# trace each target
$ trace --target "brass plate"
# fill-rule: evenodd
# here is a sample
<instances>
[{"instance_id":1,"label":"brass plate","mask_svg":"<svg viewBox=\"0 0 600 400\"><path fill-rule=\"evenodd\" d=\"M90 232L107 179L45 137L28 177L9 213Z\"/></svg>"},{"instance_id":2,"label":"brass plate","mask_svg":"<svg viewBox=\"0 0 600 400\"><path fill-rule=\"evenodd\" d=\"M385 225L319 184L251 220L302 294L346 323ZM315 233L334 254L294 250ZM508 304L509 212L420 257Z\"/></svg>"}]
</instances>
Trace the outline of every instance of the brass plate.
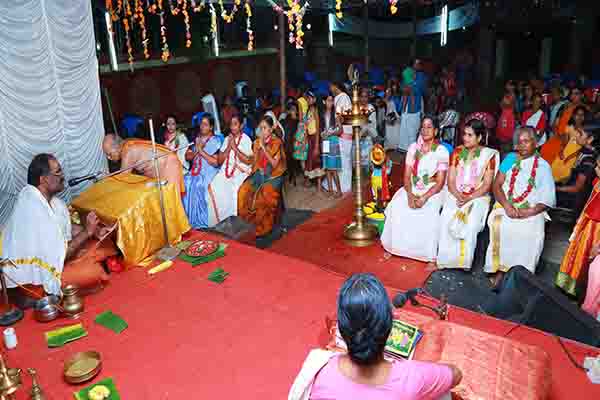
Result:
<instances>
[{"instance_id":1,"label":"brass plate","mask_svg":"<svg viewBox=\"0 0 600 400\"><path fill-rule=\"evenodd\" d=\"M95 377L100 372L102 365L100 353L93 351L83 352L77 353L65 362L63 372L65 381L72 384L78 384L89 380Z\"/></svg>"}]
</instances>

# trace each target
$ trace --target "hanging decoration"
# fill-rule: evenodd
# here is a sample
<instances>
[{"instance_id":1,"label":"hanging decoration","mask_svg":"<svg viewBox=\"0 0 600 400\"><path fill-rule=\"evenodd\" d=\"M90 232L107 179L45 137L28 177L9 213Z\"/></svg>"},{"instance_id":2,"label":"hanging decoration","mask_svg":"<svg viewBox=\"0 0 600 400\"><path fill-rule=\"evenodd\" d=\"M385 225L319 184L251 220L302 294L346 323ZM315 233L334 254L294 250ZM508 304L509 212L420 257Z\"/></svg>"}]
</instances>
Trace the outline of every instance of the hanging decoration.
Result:
<instances>
[{"instance_id":1,"label":"hanging decoration","mask_svg":"<svg viewBox=\"0 0 600 400\"><path fill-rule=\"evenodd\" d=\"M165 12L169 12L173 15L182 15L185 26L185 45L188 49L192 44L192 39L190 17L190 12L198 13L204 9L206 4L206 0L116 0L116 7L114 0L105 0L106 9L110 16L113 23L117 23L120 21L125 32L125 39L129 65L131 70L133 70L133 39L132 30L136 22L139 25L144 57L146 59L150 58L149 46L150 38L148 37L146 23L146 13L160 16L161 58L166 63L171 55L167 40L167 29L165 16ZM108 27L109 35L113 32L112 27ZM238 6L241 0L237 0Z\"/></svg>"},{"instance_id":2,"label":"hanging decoration","mask_svg":"<svg viewBox=\"0 0 600 400\"><path fill-rule=\"evenodd\" d=\"M189 14L187 8L187 0L183 0L182 9L182 14L184 19L184 23L186 28L186 48L190 48L192 43L191 38L192 38L189 20Z\"/></svg>"},{"instance_id":3,"label":"hanging decoration","mask_svg":"<svg viewBox=\"0 0 600 400\"><path fill-rule=\"evenodd\" d=\"M216 35L217 33L217 17L215 7L214 8L212 1L209 5L210 12L211 16L211 31L213 35Z\"/></svg>"},{"instance_id":4,"label":"hanging decoration","mask_svg":"<svg viewBox=\"0 0 600 400\"><path fill-rule=\"evenodd\" d=\"M392 15L396 14L397 10L398 12L397 4L398 0L389 0L390 4L390 11Z\"/></svg>"},{"instance_id":5,"label":"hanging decoration","mask_svg":"<svg viewBox=\"0 0 600 400\"><path fill-rule=\"evenodd\" d=\"M224 0L219 0L218 2L220 7L222 20L223 19L226 23L231 23L233 20L238 10L241 3L241 0L234 0L234 5L232 9L230 14L228 14L224 6L223 1Z\"/></svg>"},{"instance_id":6,"label":"hanging decoration","mask_svg":"<svg viewBox=\"0 0 600 400\"><path fill-rule=\"evenodd\" d=\"M163 62L167 62L170 56L170 52L166 36L166 29L164 17L163 0L158 0L158 5L160 21L160 25L161 41L163 45L162 50L161 58Z\"/></svg>"},{"instance_id":7,"label":"hanging decoration","mask_svg":"<svg viewBox=\"0 0 600 400\"><path fill-rule=\"evenodd\" d=\"M302 28L303 18L310 5L307 0L301 8L298 0L287 0L287 2L289 9L285 10L272 0L266 0L276 13L285 15L288 21L289 37L289 41L291 44L295 43L297 49L303 49L303 42L302 38L304 35ZM282 26L281 29L285 29Z\"/></svg>"},{"instance_id":8,"label":"hanging decoration","mask_svg":"<svg viewBox=\"0 0 600 400\"><path fill-rule=\"evenodd\" d=\"M246 0L245 3L245 11L247 16L246 25L246 30L248 34L248 44L247 48L249 52L254 50L254 36L253 31L251 28L251 23L252 11L250 3L250 0Z\"/></svg>"},{"instance_id":9,"label":"hanging decoration","mask_svg":"<svg viewBox=\"0 0 600 400\"><path fill-rule=\"evenodd\" d=\"M147 33L145 24L145 20L144 9L142 6L142 0L135 0L134 7L135 12L134 15L134 20L136 18L141 31L142 42L144 57L146 59L148 59L150 55L148 49L148 45L149 41L147 37Z\"/></svg>"},{"instance_id":10,"label":"hanging decoration","mask_svg":"<svg viewBox=\"0 0 600 400\"><path fill-rule=\"evenodd\" d=\"M340 19L343 18L342 7L342 0L337 0L335 1L336 17Z\"/></svg>"},{"instance_id":11,"label":"hanging decoration","mask_svg":"<svg viewBox=\"0 0 600 400\"><path fill-rule=\"evenodd\" d=\"M133 51L131 43L131 36L130 32L131 26L130 27L131 10L129 0L125 0L125 16L122 20L123 25L125 32L127 52L128 56L128 60L129 66L131 71L133 71L133 62L134 60L133 55Z\"/></svg>"}]
</instances>

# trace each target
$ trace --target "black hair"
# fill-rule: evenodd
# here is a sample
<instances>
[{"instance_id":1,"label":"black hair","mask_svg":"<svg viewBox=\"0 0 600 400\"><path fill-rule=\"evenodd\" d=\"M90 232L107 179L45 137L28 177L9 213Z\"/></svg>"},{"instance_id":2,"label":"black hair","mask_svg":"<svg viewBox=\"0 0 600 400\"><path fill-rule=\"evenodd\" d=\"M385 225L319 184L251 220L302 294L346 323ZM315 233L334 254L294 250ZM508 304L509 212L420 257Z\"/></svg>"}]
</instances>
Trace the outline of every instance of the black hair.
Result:
<instances>
[{"instance_id":1,"label":"black hair","mask_svg":"<svg viewBox=\"0 0 600 400\"><path fill-rule=\"evenodd\" d=\"M273 128L275 124L273 119L272 117L268 115L264 115L261 119L261 121L265 121L269 127Z\"/></svg>"},{"instance_id":2,"label":"black hair","mask_svg":"<svg viewBox=\"0 0 600 400\"><path fill-rule=\"evenodd\" d=\"M487 132L487 129L485 125L481 120L475 118L468 121L465 126L471 127L477 137L484 138Z\"/></svg>"},{"instance_id":3,"label":"black hair","mask_svg":"<svg viewBox=\"0 0 600 400\"><path fill-rule=\"evenodd\" d=\"M588 135L588 137L592 138L592 143L590 144L594 149L594 151L598 151L599 145L598 147L598 142L600 139L600 126L596 125L587 125L589 126L584 125L583 127L583 131Z\"/></svg>"},{"instance_id":4,"label":"black hair","mask_svg":"<svg viewBox=\"0 0 600 400\"><path fill-rule=\"evenodd\" d=\"M213 128L215 127L215 119L211 113L206 113L202 116L201 121L206 119L212 129Z\"/></svg>"},{"instance_id":5,"label":"black hair","mask_svg":"<svg viewBox=\"0 0 600 400\"><path fill-rule=\"evenodd\" d=\"M422 117L421 122L421 124L427 119L431 120L433 125L434 129L439 130L439 122L438 117L432 114L426 114Z\"/></svg>"},{"instance_id":6,"label":"black hair","mask_svg":"<svg viewBox=\"0 0 600 400\"><path fill-rule=\"evenodd\" d=\"M575 123L575 117L576 115L579 111L583 111L584 113L584 124L588 119L587 110L583 105L579 105L573 110L572 115L569 120L568 123L568 125L574 125Z\"/></svg>"},{"instance_id":7,"label":"black hair","mask_svg":"<svg viewBox=\"0 0 600 400\"><path fill-rule=\"evenodd\" d=\"M346 88L344 83L341 81L334 81L330 84L338 88L340 91L345 92L346 92Z\"/></svg>"},{"instance_id":8,"label":"black hair","mask_svg":"<svg viewBox=\"0 0 600 400\"><path fill-rule=\"evenodd\" d=\"M348 354L351 360L360 365L371 365L378 361L382 358L385 346L392 327L392 310L389 298L382 284L373 274L367 273L353 274L343 285L339 293L337 314L339 331L348 348Z\"/></svg>"},{"instance_id":9,"label":"black hair","mask_svg":"<svg viewBox=\"0 0 600 400\"><path fill-rule=\"evenodd\" d=\"M165 125L166 127L166 123L170 117L171 118L174 119L174 120L177 124L177 119L175 115L173 114L167 114L165 120Z\"/></svg>"},{"instance_id":10,"label":"black hair","mask_svg":"<svg viewBox=\"0 0 600 400\"><path fill-rule=\"evenodd\" d=\"M37 187L40 185L40 178L43 176L48 176L50 173L50 168L49 161L55 158L52 154L43 153L35 156L28 167L27 182L30 185Z\"/></svg>"}]
</instances>

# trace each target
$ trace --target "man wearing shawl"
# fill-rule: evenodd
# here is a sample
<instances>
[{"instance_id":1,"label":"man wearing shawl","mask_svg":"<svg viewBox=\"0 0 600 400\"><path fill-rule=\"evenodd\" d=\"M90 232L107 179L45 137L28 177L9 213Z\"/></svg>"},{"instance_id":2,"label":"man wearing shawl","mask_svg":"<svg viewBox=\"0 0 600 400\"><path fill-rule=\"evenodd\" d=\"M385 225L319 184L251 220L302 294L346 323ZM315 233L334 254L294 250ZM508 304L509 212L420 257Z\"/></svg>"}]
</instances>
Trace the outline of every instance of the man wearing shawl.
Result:
<instances>
[{"instance_id":1,"label":"man wearing shawl","mask_svg":"<svg viewBox=\"0 0 600 400\"><path fill-rule=\"evenodd\" d=\"M66 205L57 195L64 190L64 176L61 166L54 156L47 154L38 154L32 161L28 169L27 184L19 194L12 214L2 232L0 246L2 257L11 259L17 266L9 266L5 268L7 288L23 286L29 291L38 294L60 294L62 285L73 284L84 286L83 278L94 283L109 279L97 259L97 246L87 251L87 256L96 257L91 263L74 262L80 260L77 256L94 235L102 235L107 232L99 227L99 221L96 215L92 212L87 215L85 228L81 229L71 225L70 215ZM117 254L113 246L113 250L109 255Z\"/></svg>"},{"instance_id":2,"label":"man wearing shawl","mask_svg":"<svg viewBox=\"0 0 600 400\"><path fill-rule=\"evenodd\" d=\"M342 132L340 135L340 150L342 161L342 168L339 172L341 191L345 193L352 191L352 157L353 133L351 125L342 125ZM339 83L332 83L330 86L330 90L334 96L334 106L337 119L342 117L340 116L352 108L352 101L349 96L343 90L343 84ZM333 188L328 189L333 190Z\"/></svg>"},{"instance_id":3,"label":"man wearing shawl","mask_svg":"<svg viewBox=\"0 0 600 400\"><path fill-rule=\"evenodd\" d=\"M550 166L536 151L536 135L531 127L523 127L519 130L517 153L511 153L503 160L493 185L493 192L497 202L488 218L488 224L490 231L490 241L485 258L485 272L496 273L495 284L499 283L502 275L515 265L522 265L534 274L543 249L544 241L544 228L546 217L546 209L555 205L555 187Z\"/></svg>"},{"instance_id":4,"label":"man wearing shawl","mask_svg":"<svg viewBox=\"0 0 600 400\"><path fill-rule=\"evenodd\" d=\"M103 151L109 160L114 161L121 161L121 170L135 166L134 170L142 175L152 178L156 178L154 168L152 143L146 140L132 139L124 141L118 136L113 134L107 134L103 141ZM172 152L168 147L157 144L156 146L157 156L164 156L158 159L159 171L161 178L166 180L177 187L181 193L185 193L185 187L183 179L183 167L176 153Z\"/></svg>"}]
</instances>

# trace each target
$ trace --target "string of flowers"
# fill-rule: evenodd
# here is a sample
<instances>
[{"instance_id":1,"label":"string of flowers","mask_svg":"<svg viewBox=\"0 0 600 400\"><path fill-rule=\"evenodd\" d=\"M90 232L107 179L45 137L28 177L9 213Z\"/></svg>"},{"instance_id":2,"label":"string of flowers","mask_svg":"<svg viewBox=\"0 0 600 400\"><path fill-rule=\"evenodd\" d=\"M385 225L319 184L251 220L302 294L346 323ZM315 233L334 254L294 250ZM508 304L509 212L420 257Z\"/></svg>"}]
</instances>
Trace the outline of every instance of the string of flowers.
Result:
<instances>
[{"instance_id":1,"label":"string of flowers","mask_svg":"<svg viewBox=\"0 0 600 400\"><path fill-rule=\"evenodd\" d=\"M340 19L343 18L342 7L342 0L336 0L335 8L336 10L336 17Z\"/></svg>"},{"instance_id":2,"label":"string of flowers","mask_svg":"<svg viewBox=\"0 0 600 400\"><path fill-rule=\"evenodd\" d=\"M397 10L398 12L397 4L398 0L389 0L390 6L390 11L392 15L396 14Z\"/></svg>"},{"instance_id":3,"label":"string of flowers","mask_svg":"<svg viewBox=\"0 0 600 400\"><path fill-rule=\"evenodd\" d=\"M152 5L150 0L146 0L147 7L146 8L150 14L156 14L157 4L155 3L153 4Z\"/></svg>"},{"instance_id":4,"label":"string of flowers","mask_svg":"<svg viewBox=\"0 0 600 400\"><path fill-rule=\"evenodd\" d=\"M245 11L247 16L246 25L246 30L248 34L248 45L247 47L248 51L253 51L254 47L253 43L254 41L254 36L253 31L251 28L251 22L252 12L250 4L250 0L246 0L245 3Z\"/></svg>"},{"instance_id":5,"label":"string of flowers","mask_svg":"<svg viewBox=\"0 0 600 400\"><path fill-rule=\"evenodd\" d=\"M209 8L211 16L211 31L213 35L216 35L217 33L217 19L215 7L214 8L213 3L209 3Z\"/></svg>"},{"instance_id":6,"label":"string of flowers","mask_svg":"<svg viewBox=\"0 0 600 400\"><path fill-rule=\"evenodd\" d=\"M223 1L224 0L219 0L218 2L220 7L222 20L223 19L226 23L231 23L233 20L238 10L241 3L241 0L234 0L234 4L230 14L228 14L224 6Z\"/></svg>"},{"instance_id":7,"label":"string of flowers","mask_svg":"<svg viewBox=\"0 0 600 400\"><path fill-rule=\"evenodd\" d=\"M175 16L179 14L180 11L179 6L180 2L181 1L177 0L177 5L174 5L174 0L169 0L169 3L171 14Z\"/></svg>"},{"instance_id":8,"label":"string of flowers","mask_svg":"<svg viewBox=\"0 0 600 400\"><path fill-rule=\"evenodd\" d=\"M131 28L129 18L132 16L129 0L125 0L125 15L122 19L122 23L125 31L126 43L128 57L128 61L129 65L131 71L133 71L133 60L134 62L133 54L133 50L131 44L131 37L130 32Z\"/></svg>"},{"instance_id":9,"label":"string of flowers","mask_svg":"<svg viewBox=\"0 0 600 400\"><path fill-rule=\"evenodd\" d=\"M430 182L430 177L426 172L422 177L418 175L419 164L424 154L422 150L422 144L418 144L415 153L414 158L414 162L412 168L412 185L422 191ZM439 144L436 139L431 146L430 152L434 152L438 149Z\"/></svg>"},{"instance_id":10,"label":"string of flowers","mask_svg":"<svg viewBox=\"0 0 600 400\"><path fill-rule=\"evenodd\" d=\"M202 0L200 4L198 5L197 6L196 0L191 0L191 7L194 12L200 12L205 6L205 0Z\"/></svg>"},{"instance_id":11,"label":"string of flowers","mask_svg":"<svg viewBox=\"0 0 600 400\"><path fill-rule=\"evenodd\" d=\"M302 30L303 17L310 6L309 2L307 0L301 8L297 0L287 0L289 10L286 11L272 0L266 0L276 13L283 14L287 17L289 33L289 43L295 43L297 49L303 49L303 42L302 38L305 34ZM280 28L284 30L284 27Z\"/></svg>"},{"instance_id":12,"label":"string of flowers","mask_svg":"<svg viewBox=\"0 0 600 400\"><path fill-rule=\"evenodd\" d=\"M163 0L157 0L158 4L159 13L160 19L160 27L161 37L163 45L161 58L163 62L167 62L170 56L170 52L166 36L166 29L164 17Z\"/></svg>"},{"instance_id":13,"label":"string of flowers","mask_svg":"<svg viewBox=\"0 0 600 400\"><path fill-rule=\"evenodd\" d=\"M145 24L144 8L142 6L142 0L135 0L134 7L134 19L137 19L139 25L141 30L142 43L143 47L143 51L145 59L148 59L150 55L148 50L148 46L149 40L147 37L147 32Z\"/></svg>"},{"instance_id":14,"label":"string of flowers","mask_svg":"<svg viewBox=\"0 0 600 400\"><path fill-rule=\"evenodd\" d=\"M192 43L191 39L192 39L189 20L189 16L188 9L187 0L183 0L182 5L182 12L186 29L186 48L190 48Z\"/></svg>"},{"instance_id":15,"label":"string of flowers","mask_svg":"<svg viewBox=\"0 0 600 400\"><path fill-rule=\"evenodd\" d=\"M532 168L530 176L528 180L528 184L525 190L520 196L514 197L514 191L515 187L516 179L521 170L521 159L519 158L516 162L513 168L509 184L508 201L512 204L518 204L523 202L528 196L531 192L535 185L535 180L540 157L539 153L535 152L534 159Z\"/></svg>"}]
</instances>

